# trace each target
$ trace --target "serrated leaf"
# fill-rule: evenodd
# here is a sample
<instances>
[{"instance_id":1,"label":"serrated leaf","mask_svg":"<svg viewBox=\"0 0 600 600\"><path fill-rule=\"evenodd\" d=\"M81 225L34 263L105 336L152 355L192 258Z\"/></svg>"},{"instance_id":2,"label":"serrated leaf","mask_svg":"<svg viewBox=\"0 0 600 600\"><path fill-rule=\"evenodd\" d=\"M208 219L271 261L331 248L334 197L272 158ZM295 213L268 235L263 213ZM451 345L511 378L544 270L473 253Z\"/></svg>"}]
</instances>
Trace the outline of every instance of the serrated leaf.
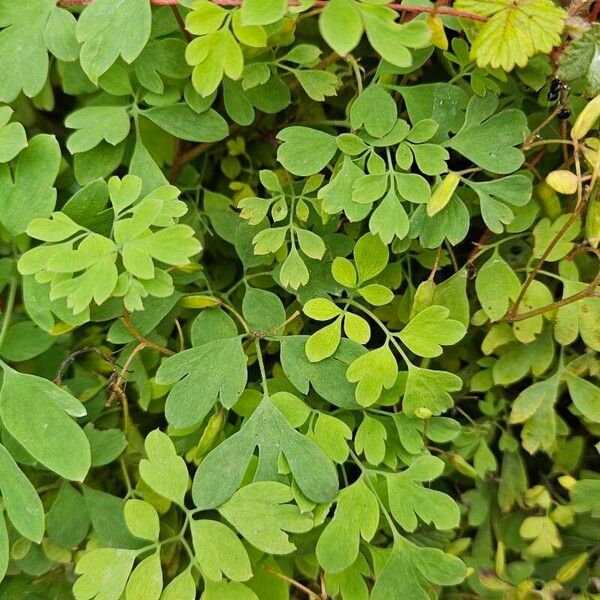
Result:
<instances>
[{"instance_id":1,"label":"serrated leaf","mask_svg":"<svg viewBox=\"0 0 600 600\"><path fill-rule=\"evenodd\" d=\"M506 71L512 70L515 66L524 67L530 58L537 52L550 53L553 47L560 44L560 38L564 25L564 12L549 0L520 0L516 2L505 0L498 1L460 0L455 5L457 9L473 12L488 17L488 21L480 28L471 48L470 55L476 59L479 67L501 68Z\"/></svg>"}]
</instances>

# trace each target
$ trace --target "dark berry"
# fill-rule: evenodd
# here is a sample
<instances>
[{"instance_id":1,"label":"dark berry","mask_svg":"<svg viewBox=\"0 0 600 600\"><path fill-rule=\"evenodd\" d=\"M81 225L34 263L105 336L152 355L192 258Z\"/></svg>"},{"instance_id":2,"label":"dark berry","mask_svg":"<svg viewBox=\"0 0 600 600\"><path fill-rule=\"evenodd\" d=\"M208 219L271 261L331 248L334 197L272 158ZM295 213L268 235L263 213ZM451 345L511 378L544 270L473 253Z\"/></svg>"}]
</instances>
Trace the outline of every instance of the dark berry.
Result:
<instances>
[{"instance_id":1,"label":"dark berry","mask_svg":"<svg viewBox=\"0 0 600 600\"><path fill-rule=\"evenodd\" d=\"M556 93L560 91L562 85L562 81L559 78L555 78L551 81L550 86L550 91Z\"/></svg>"},{"instance_id":2,"label":"dark berry","mask_svg":"<svg viewBox=\"0 0 600 600\"><path fill-rule=\"evenodd\" d=\"M570 108L564 107L558 112L558 118L562 120L566 120L567 119L571 116L572 112Z\"/></svg>"},{"instance_id":3,"label":"dark berry","mask_svg":"<svg viewBox=\"0 0 600 600\"><path fill-rule=\"evenodd\" d=\"M559 92L557 91L555 92L551 90L549 92L548 90L547 97L548 101L553 102L557 101L559 96Z\"/></svg>"}]
</instances>

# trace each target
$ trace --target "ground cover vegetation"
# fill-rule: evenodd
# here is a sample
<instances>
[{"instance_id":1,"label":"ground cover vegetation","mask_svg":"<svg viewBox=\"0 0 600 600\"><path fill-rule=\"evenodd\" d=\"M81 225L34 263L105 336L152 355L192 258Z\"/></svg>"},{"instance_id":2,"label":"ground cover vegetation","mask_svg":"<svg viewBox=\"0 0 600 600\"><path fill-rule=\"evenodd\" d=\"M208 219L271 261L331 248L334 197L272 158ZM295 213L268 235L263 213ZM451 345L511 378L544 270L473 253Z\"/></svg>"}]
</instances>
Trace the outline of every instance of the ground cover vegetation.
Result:
<instances>
[{"instance_id":1,"label":"ground cover vegetation","mask_svg":"<svg viewBox=\"0 0 600 600\"><path fill-rule=\"evenodd\" d=\"M309 600L547 599L600 597L600 367L599 233L600 1L458 0L451 2L354 0L0 0L0 597L4 599L149 600Z\"/></svg>"}]
</instances>

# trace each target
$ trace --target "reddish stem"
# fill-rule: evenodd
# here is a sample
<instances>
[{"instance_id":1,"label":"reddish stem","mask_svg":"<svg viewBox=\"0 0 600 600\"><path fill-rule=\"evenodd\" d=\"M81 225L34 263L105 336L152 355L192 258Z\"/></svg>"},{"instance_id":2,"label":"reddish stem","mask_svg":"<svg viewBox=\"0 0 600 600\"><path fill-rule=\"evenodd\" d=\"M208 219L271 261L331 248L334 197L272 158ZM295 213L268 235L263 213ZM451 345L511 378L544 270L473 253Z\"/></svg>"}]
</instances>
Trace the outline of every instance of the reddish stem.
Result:
<instances>
[{"instance_id":1,"label":"reddish stem","mask_svg":"<svg viewBox=\"0 0 600 600\"><path fill-rule=\"evenodd\" d=\"M477 14L453 9L445 6L433 7L413 5L406 5L398 3L391 3L386 6L398 12L426 13L446 15L484 22L487 21L487 17ZM93 0L58 0L58 4L64 7L91 4ZM209 0L215 4L223 6L240 6L243 0ZM150 0L151 4L159 6L170 5L177 5L180 0ZM316 0L314 4L321 7L325 6L329 0ZM294 0L289 3L294 6Z\"/></svg>"}]
</instances>

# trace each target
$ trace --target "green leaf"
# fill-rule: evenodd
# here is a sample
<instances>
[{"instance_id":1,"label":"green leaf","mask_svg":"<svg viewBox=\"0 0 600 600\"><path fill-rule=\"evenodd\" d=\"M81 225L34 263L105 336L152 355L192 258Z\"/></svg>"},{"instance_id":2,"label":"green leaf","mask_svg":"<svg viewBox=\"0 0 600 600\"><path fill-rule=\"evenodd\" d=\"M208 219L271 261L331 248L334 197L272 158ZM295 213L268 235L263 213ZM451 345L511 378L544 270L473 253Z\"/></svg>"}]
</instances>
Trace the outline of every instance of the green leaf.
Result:
<instances>
[{"instance_id":1,"label":"green leaf","mask_svg":"<svg viewBox=\"0 0 600 600\"><path fill-rule=\"evenodd\" d=\"M386 476L389 496L391 514L404 530L411 532L417 528L418 522L417 516L427 524L433 524L437 530L447 530L458 526L460 519L460 512L459 507L451 497L439 491L424 487L421 483L430 481L440 476L444 469L444 461L432 456L420 456L404 471Z\"/></svg>"},{"instance_id":2,"label":"green leaf","mask_svg":"<svg viewBox=\"0 0 600 600\"><path fill-rule=\"evenodd\" d=\"M127 446L127 440L123 432L117 429L98 430L90 422L84 429L90 445L91 453L91 467L98 467L108 464L117 458Z\"/></svg>"},{"instance_id":3,"label":"green leaf","mask_svg":"<svg viewBox=\"0 0 600 600\"><path fill-rule=\"evenodd\" d=\"M389 254L387 246L383 243L379 237L371 234L364 234L356 243L354 250L354 258L358 275L358 282L362 283L375 277L380 274L387 265L389 258Z\"/></svg>"},{"instance_id":4,"label":"green leaf","mask_svg":"<svg viewBox=\"0 0 600 600\"><path fill-rule=\"evenodd\" d=\"M519 314L553 303L553 297L549 289L543 284L537 280L533 280L524 295L518 313ZM532 342L542 331L544 318L550 318L553 314L549 312L544 315L537 315L524 320L518 321L513 324L513 332L519 341L527 344Z\"/></svg>"},{"instance_id":5,"label":"green leaf","mask_svg":"<svg viewBox=\"0 0 600 600\"><path fill-rule=\"evenodd\" d=\"M142 500L134 499L129 499L125 504L124 512L125 520L129 529L134 536L146 540L157 541L159 534L159 518L155 508L150 504Z\"/></svg>"},{"instance_id":6,"label":"green leaf","mask_svg":"<svg viewBox=\"0 0 600 600\"><path fill-rule=\"evenodd\" d=\"M376 6L362 3L357 5L360 10L368 39L371 45L382 58L394 65L401 67L410 67L413 61L411 53L407 48L423 48L429 44L431 35L424 22L415 20L405 24L399 24L395 22L397 14L394 10L384 6Z\"/></svg>"},{"instance_id":7,"label":"green leaf","mask_svg":"<svg viewBox=\"0 0 600 600\"><path fill-rule=\"evenodd\" d=\"M363 318L352 313L346 312L344 318L344 332L348 338L357 343L363 345L367 343L371 336L371 331L369 323ZM387 303L386 301L381 304ZM386 290L388 288L382 288Z\"/></svg>"},{"instance_id":8,"label":"green leaf","mask_svg":"<svg viewBox=\"0 0 600 600\"><path fill-rule=\"evenodd\" d=\"M329 415L321 413L318 417L314 426L313 430L309 433L308 437L316 442L326 454L330 458L337 463L343 463L348 459L349 453L347 440L352 439L352 430L341 420Z\"/></svg>"},{"instance_id":9,"label":"green leaf","mask_svg":"<svg viewBox=\"0 0 600 600\"><path fill-rule=\"evenodd\" d=\"M0 576L3 580L7 572L10 556L10 551L8 533L3 511L0 515Z\"/></svg>"},{"instance_id":10,"label":"green leaf","mask_svg":"<svg viewBox=\"0 0 600 600\"><path fill-rule=\"evenodd\" d=\"M293 126L281 130L277 137L283 141L277 152L277 159L286 169L295 175L302 176L312 175L319 172L330 162L337 150L337 146L334 137L326 133L305 127Z\"/></svg>"},{"instance_id":11,"label":"green leaf","mask_svg":"<svg viewBox=\"0 0 600 600\"><path fill-rule=\"evenodd\" d=\"M195 556L202 569L205 576L214 581L221 581L223 576L234 581L244 581L252 577L252 571L247 552L238 537L225 525L217 521L202 519L203 520L192 520L191 527Z\"/></svg>"},{"instance_id":12,"label":"green leaf","mask_svg":"<svg viewBox=\"0 0 600 600\"><path fill-rule=\"evenodd\" d=\"M476 292L483 309L491 321L497 321L507 313L512 301L516 300L521 287L521 282L509 265L495 252L478 271L475 283Z\"/></svg>"},{"instance_id":13,"label":"green leaf","mask_svg":"<svg viewBox=\"0 0 600 600\"><path fill-rule=\"evenodd\" d=\"M434 415L439 415L453 406L453 401L449 392L454 392L460 390L462 386L461 378L451 373L426 369L409 365L408 374L403 401L403 412L410 416L414 416L419 409L424 408L430 411Z\"/></svg>"},{"instance_id":14,"label":"green leaf","mask_svg":"<svg viewBox=\"0 0 600 600\"><path fill-rule=\"evenodd\" d=\"M467 185L476 191L480 201L481 210L484 221L490 230L495 233L502 233L505 225L511 223L515 217L512 210L507 204L515 206L525 206L531 198L532 190L532 184L530 179L524 175L512 175L500 179L483 182L474 182L467 180Z\"/></svg>"},{"instance_id":15,"label":"green leaf","mask_svg":"<svg viewBox=\"0 0 600 600\"><path fill-rule=\"evenodd\" d=\"M515 147L524 141L527 128L525 113L515 109L510 109L494 114L498 104L498 98L494 94L489 94L483 98L475 96L469 101L464 123L458 133L445 145L455 150L479 166L494 173L506 174L516 170L524 163L524 156L521 150Z\"/></svg>"},{"instance_id":16,"label":"green leaf","mask_svg":"<svg viewBox=\"0 0 600 600\"><path fill-rule=\"evenodd\" d=\"M591 512L591 517L598 518L600 515L599 502L600 496L600 480L594 479L583 479L576 482L571 490L572 504L573 508L576 513L580 513Z\"/></svg>"},{"instance_id":17,"label":"green leaf","mask_svg":"<svg viewBox=\"0 0 600 600\"><path fill-rule=\"evenodd\" d=\"M125 107L115 106L92 106L79 109L70 114L65 121L65 127L78 130L67 139L67 148L72 154L85 152L95 147L104 140L114 146L126 138L130 129L130 117Z\"/></svg>"},{"instance_id":18,"label":"green leaf","mask_svg":"<svg viewBox=\"0 0 600 600\"><path fill-rule=\"evenodd\" d=\"M241 10L241 17L243 25L267 25L275 22L281 19L286 12L287 4L285 0L246 0L243 4Z\"/></svg>"},{"instance_id":19,"label":"green leaf","mask_svg":"<svg viewBox=\"0 0 600 600\"><path fill-rule=\"evenodd\" d=\"M87 438L81 429L68 415L81 416L87 414L82 404L68 393L47 380L36 376L19 373L2 363L4 378L0 395L0 416L7 431L39 462L65 479L83 481L91 465L90 447Z\"/></svg>"},{"instance_id":20,"label":"green leaf","mask_svg":"<svg viewBox=\"0 0 600 600\"><path fill-rule=\"evenodd\" d=\"M158 430L154 430L146 437L145 446L148 458L140 461L139 469L142 479L158 494L182 506L184 505L184 498L188 487L189 477L185 461L177 455L173 444L169 437Z\"/></svg>"},{"instance_id":21,"label":"green leaf","mask_svg":"<svg viewBox=\"0 0 600 600\"><path fill-rule=\"evenodd\" d=\"M40 355L54 345L56 338L50 335L41 329L33 321L21 321L10 326L7 331L0 353L3 359L15 362L25 361Z\"/></svg>"},{"instance_id":22,"label":"green leaf","mask_svg":"<svg viewBox=\"0 0 600 600\"><path fill-rule=\"evenodd\" d=\"M48 71L49 63L44 34L47 21L53 10L54 4L51 0L33 0L25 5L14 6L2 5L2 13L1 24L4 28L0 33L0 69L3 74L3 78L0 87L0 100L4 102L13 102L22 90L27 97L33 97L40 93L46 82ZM28 65L27 69L22 67Z\"/></svg>"},{"instance_id":23,"label":"green leaf","mask_svg":"<svg viewBox=\"0 0 600 600\"><path fill-rule=\"evenodd\" d=\"M542 558L553 556L555 551L562 547L562 541L556 524L548 516L530 516L525 519L520 526L519 533L521 537L527 540L532 540L526 551L530 556Z\"/></svg>"},{"instance_id":24,"label":"green leaf","mask_svg":"<svg viewBox=\"0 0 600 600\"><path fill-rule=\"evenodd\" d=\"M270 554L288 554L296 548L289 540L285 532L300 533L310 530L313 524L310 516L301 514L300 510L294 505L287 503L294 498L290 488L280 483L269 481L254 482L241 488L227 501L218 508L219 512L255 547ZM260 519L255 518L257 513L261 515Z\"/></svg>"},{"instance_id":25,"label":"green leaf","mask_svg":"<svg viewBox=\"0 0 600 600\"><path fill-rule=\"evenodd\" d=\"M534 228L533 233L535 241L533 251L534 258L540 258L554 238L571 217L571 214L563 214L552 222L546 218L540 220ZM573 246L572 240L578 235L580 228L579 220L575 220L560 237L558 241L553 247L545 259L548 261L556 261L565 257L572 250Z\"/></svg>"},{"instance_id":26,"label":"green leaf","mask_svg":"<svg viewBox=\"0 0 600 600\"><path fill-rule=\"evenodd\" d=\"M385 457L387 433L384 425L377 419L365 414L362 422L356 432L355 440L354 440L356 452L364 455L369 463L373 465L377 465L381 463Z\"/></svg>"},{"instance_id":27,"label":"green leaf","mask_svg":"<svg viewBox=\"0 0 600 600\"><path fill-rule=\"evenodd\" d=\"M565 377L569 393L573 402L576 407L583 415L587 419L594 422L600 422L600 389L591 382L576 376L566 370Z\"/></svg>"},{"instance_id":28,"label":"green leaf","mask_svg":"<svg viewBox=\"0 0 600 600\"><path fill-rule=\"evenodd\" d=\"M75 574L80 575L73 587L73 594L77 600L85 600L95 598L99 600L119 600L124 590L132 568L137 552L132 550L127 550L107 548L98 548L85 553L78 562L75 569Z\"/></svg>"},{"instance_id":29,"label":"green leaf","mask_svg":"<svg viewBox=\"0 0 600 600\"><path fill-rule=\"evenodd\" d=\"M288 287L295 290L307 284L309 280L309 273L306 264L296 249L292 249L292 250L285 260L281 267L279 277L282 285L287 288Z\"/></svg>"},{"instance_id":30,"label":"green leaf","mask_svg":"<svg viewBox=\"0 0 600 600\"><path fill-rule=\"evenodd\" d=\"M286 319L285 309L280 299L274 293L256 288L247 288L242 305L242 309L243 315L250 327L255 331L276 333L281 330L279 326L283 324Z\"/></svg>"},{"instance_id":31,"label":"green leaf","mask_svg":"<svg viewBox=\"0 0 600 600\"><path fill-rule=\"evenodd\" d=\"M203 600L259 600L258 596L249 588L243 584L238 582L211 582L210 580L206 582L206 588L203 594Z\"/></svg>"},{"instance_id":32,"label":"green leaf","mask_svg":"<svg viewBox=\"0 0 600 600\"><path fill-rule=\"evenodd\" d=\"M336 499L337 506L334 516L324 529L317 542L316 551L317 560L327 573L339 573L354 563L359 553L359 546L361 538L368 542L375 536L379 522L379 506L376 498L362 477L359 480L341 490Z\"/></svg>"},{"instance_id":33,"label":"green leaf","mask_svg":"<svg viewBox=\"0 0 600 600\"><path fill-rule=\"evenodd\" d=\"M524 447L531 455L540 449L550 453L555 449L556 445L557 426L554 405L557 398L560 379L556 376L542 381L536 382L521 392L514 401L510 417L510 423L525 423L521 432Z\"/></svg>"},{"instance_id":34,"label":"green leaf","mask_svg":"<svg viewBox=\"0 0 600 600\"><path fill-rule=\"evenodd\" d=\"M431 358L442 354L442 345L451 345L456 343L465 336L466 330L461 323L448 318L449 310L441 306L430 306L420 312L398 333L398 337L411 351L420 356Z\"/></svg>"},{"instance_id":35,"label":"green leaf","mask_svg":"<svg viewBox=\"0 0 600 600\"><path fill-rule=\"evenodd\" d=\"M113 548L138 549L144 546L144 542L130 533L125 520L124 513L125 501L121 498L99 490L95 490L86 486L82 486L83 493L87 510L92 526L95 537L101 546Z\"/></svg>"},{"instance_id":36,"label":"green leaf","mask_svg":"<svg viewBox=\"0 0 600 600\"><path fill-rule=\"evenodd\" d=\"M163 579L160 558L160 553L156 552L141 561L133 571L126 586L125 596L129 600L158 600L161 594L163 586Z\"/></svg>"},{"instance_id":37,"label":"green leaf","mask_svg":"<svg viewBox=\"0 0 600 600\"><path fill-rule=\"evenodd\" d=\"M341 56L345 56L357 46L362 36L363 28L360 15L353 0L332 0L326 4L321 12L319 20L319 26L320 32L323 38L332 49Z\"/></svg>"},{"instance_id":38,"label":"green leaf","mask_svg":"<svg viewBox=\"0 0 600 600\"><path fill-rule=\"evenodd\" d=\"M15 461L4 446L0 445L0 488L5 509L12 524L21 535L34 542L40 543L45 532L45 523L44 510L40 499L34 487L20 469Z\"/></svg>"},{"instance_id":39,"label":"green leaf","mask_svg":"<svg viewBox=\"0 0 600 600\"><path fill-rule=\"evenodd\" d=\"M358 383L355 393L356 401L362 406L369 406L378 400L384 388L389 389L394 385L398 371L397 362L387 343L357 358L350 364L346 372L346 376L349 381Z\"/></svg>"},{"instance_id":40,"label":"green leaf","mask_svg":"<svg viewBox=\"0 0 600 600\"><path fill-rule=\"evenodd\" d=\"M176 577L165 587L161 596L161 600L195 600L196 596L196 584L191 573L189 568Z\"/></svg>"},{"instance_id":41,"label":"green leaf","mask_svg":"<svg viewBox=\"0 0 600 600\"><path fill-rule=\"evenodd\" d=\"M584 32L582 36L577 39L572 40L560 57L559 66L557 72L557 76L566 81L572 82L581 78L585 83L585 91L587 95L594 96L600 91L600 78L597 65L596 56L598 55L600 43L600 26L594 23L591 28Z\"/></svg>"},{"instance_id":42,"label":"green leaf","mask_svg":"<svg viewBox=\"0 0 600 600\"><path fill-rule=\"evenodd\" d=\"M317 503L324 503L332 500L338 489L337 476L332 463L320 448L304 436L293 429L269 399L264 399L241 429L218 446L203 461L195 474L192 491L195 504L200 508L205 509L217 507L231 497L242 481L255 448L259 447L259 460L255 480L279 480L278 467L278 459L281 452L285 456L295 482L306 497Z\"/></svg>"},{"instance_id":43,"label":"green leaf","mask_svg":"<svg viewBox=\"0 0 600 600\"><path fill-rule=\"evenodd\" d=\"M391 95L378 85L371 85L362 92L352 104L350 110L350 121L353 129L358 129L362 127L372 136L381 138L390 131L396 123L397 117L397 107Z\"/></svg>"},{"instance_id":44,"label":"green leaf","mask_svg":"<svg viewBox=\"0 0 600 600\"><path fill-rule=\"evenodd\" d=\"M58 174L61 158L60 148L54 136L40 134L30 139L28 147L21 151L18 157L14 174L14 183L8 181L2 185L2 211L0 215L0 221L13 236L25 232L30 221L37 217L48 217L54 209L56 202L56 190L52 187Z\"/></svg>"},{"instance_id":45,"label":"green leaf","mask_svg":"<svg viewBox=\"0 0 600 600\"><path fill-rule=\"evenodd\" d=\"M454 585L462 581L466 575L466 568L463 562L457 557L447 554L437 548L419 547L396 534L391 553L377 579L371 595L372 600L400 600L409 597L416 600L426 600L430 598L428 591L430 583L445 586Z\"/></svg>"},{"instance_id":46,"label":"green leaf","mask_svg":"<svg viewBox=\"0 0 600 600\"><path fill-rule=\"evenodd\" d=\"M338 348L332 357L323 360L318 363L311 363L306 356L305 345L308 336L287 336L281 339L281 364L286 375L297 389L304 394L308 394L310 386L314 388L315 392L334 405L346 408L355 408L359 406L354 399L355 386L346 379L345 373L350 363L357 357L365 352L363 348L350 340L342 339Z\"/></svg>"},{"instance_id":47,"label":"green leaf","mask_svg":"<svg viewBox=\"0 0 600 600\"><path fill-rule=\"evenodd\" d=\"M572 344L579 335L588 347L600 352L600 339L597 334L597 324L600 320L600 299L596 297L588 297L559 308L556 313L554 328L554 334L556 341L563 345ZM563 284L563 298L566 298L583 290L587 287L586 283L564 279Z\"/></svg>"},{"instance_id":48,"label":"green leaf","mask_svg":"<svg viewBox=\"0 0 600 600\"><path fill-rule=\"evenodd\" d=\"M378 206L373 212L369 221L369 229L372 234L378 235L383 242L387 244L391 243L396 236L399 240L405 238L409 231L409 218L401 202L400 198L392 186Z\"/></svg>"},{"instance_id":49,"label":"green leaf","mask_svg":"<svg viewBox=\"0 0 600 600\"><path fill-rule=\"evenodd\" d=\"M172 426L181 429L199 424L218 399L227 408L231 408L245 388L247 380L247 369L246 360L240 337L230 337L209 342L198 347L186 350L166 359L161 365L155 377L157 384L175 384L169 394L165 410L166 418Z\"/></svg>"},{"instance_id":50,"label":"green leaf","mask_svg":"<svg viewBox=\"0 0 600 600\"><path fill-rule=\"evenodd\" d=\"M310 336L306 342L305 350L307 358L313 363L321 361L331 356L336 351L341 339L341 332L342 318L338 317L331 323Z\"/></svg>"},{"instance_id":51,"label":"green leaf","mask_svg":"<svg viewBox=\"0 0 600 600\"><path fill-rule=\"evenodd\" d=\"M25 130L21 124L17 122L8 123L13 111L9 106L4 106L0 108L0 162L7 162L13 159L21 150L27 146L27 140Z\"/></svg>"},{"instance_id":52,"label":"green leaf","mask_svg":"<svg viewBox=\"0 0 600 600\"><path fill-rule=\"evenodd\" d=\"M326 298L313 298L306 303L303 308L303 312L310 318L319 321L324 321L332 319L341 314L342 314L342 310L330 300Z\"/></svg>"},{"instance_id":53,"label":"green leaf","mask_svg":"<svg viewBox=\"0 0 600 600\"><path fill-rule=\"evenodd\" d=\"M476 59L479 67L501 68L506 71L512 70L515 66L524 67L531 56L538 52L550 53L553 47L559 44L564 25L565 12L549 0L520 0L513 2L506 0L495 2L476 0L459 0L455 5L457 9L476 13L489 18L479 29L470 51L470 56Z\"/></svg>"},{"instance_id":54,"label":"green leaf","mask_svg":"<svg viewBox=\"0 0 600 600\"><path fill-rule=\"evenodd\" d=\"M149 4L143 0L96 0L82 12L77 24L77 40L82 43L80 59L82 68L93 82L97 82L99 76L106 72L115 62L120 55L126 63L132 63L141 52L149 39L151 27L151 9Z\"/></svg>"},{"instance_id":55,"label":"green leaf","mask_svg":"<svg viewBox=\"0 0 600 600\"><path fill-rule=\"evenodd\" d=\"M209 109L199 114L194 111L185 103L166 106L157 106L144 111L141 114L166 131L177 138L197 142L213 142L221 140L228 136L229 130L227 123L214 109Z\"/></svg>"},{"instance_id":56,"label":"green leaf","mask_svg":"<svg viewBox=\"0 0 600 600\"><path fill-rule=\"evenodd\" d=\"M349 156L345 155L341 166L327 184L318 191L318 197L323 200L322 206L324 211L330 214L334 214L343 211L353 221L359 220L365 217L369 211L369 206L352 201L352 190L355 183L358 179L364 176L362 169L357 166Z\"/></svg>"},{"instance_id":57,"label":"green leaf","mask_svg":"<svg viewBox=\"0 0 600 600\"><path fill-rule=\"evenodd\" d=\"M79 545L87 534L90 526L90 519L85 500L82 494L75 490L73 486L64 481L46 517L47 534L51 541L65 548L72 548Z\"/></svg>"}]
</instances>

